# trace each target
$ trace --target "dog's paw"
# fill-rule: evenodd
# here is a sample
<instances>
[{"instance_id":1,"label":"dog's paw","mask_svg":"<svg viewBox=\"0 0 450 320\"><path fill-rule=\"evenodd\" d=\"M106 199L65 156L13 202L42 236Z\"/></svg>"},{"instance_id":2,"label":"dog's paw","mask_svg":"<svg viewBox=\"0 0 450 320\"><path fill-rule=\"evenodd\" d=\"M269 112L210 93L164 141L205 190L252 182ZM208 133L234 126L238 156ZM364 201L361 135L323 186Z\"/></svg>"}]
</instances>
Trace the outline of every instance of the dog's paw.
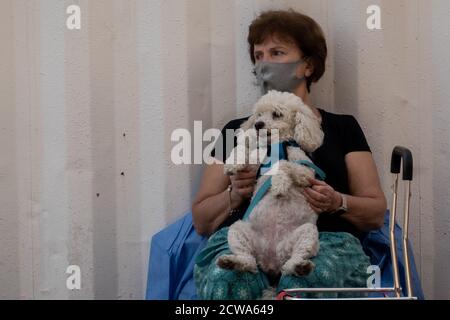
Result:
<instances>
[{"instance_id":1,"label":"dog's paw","mask_svg":"<svg viewBox=\"0 0 450 320\"><path fill-rule=\"evenodd\" d=\"M310 187L311 185L311 183L309 181L310 176L308 175L300 175L296 177L295 181L298 186L303 187Z\"/></svg>"},{"instance_id":2,"label":"dog's paw","mask_svg":"<svg viewBox=\"0 0 450 320\"><path fill-rule=\"evenodd\" d=\"M309 275L314 269L315 265L314 264L311 260L288 260L284 265L282 268L282 273L286 275L294 275L300 277Z\"/></svg>"},{"instance_id":3,"label":"dog's paw","mask_svg":"<svg viewBox=\"0 0 450 320\"><path fill-rule=\"evenodd\" d=\"M309 260L305 260L301 262L299 262L294 268L296 277L297 276L306 276L308 275L314 270L315 266L313 262Z\"/></svg>"},{"instance_id":4,"label":"dog's paw","mask_svg":"<svg viewBox=\"0 0 450 320\"><path fill-rule=\"evenodd\" d=\"M284 173L280 172L272 177L272 182L271 191L274 196L278 198L280 198L287 195L287 194L292 183L290 179Z\"/></svg>"},{"instance_id":5,"label":"dog's paw","mask_svg":"<svg viewBox=\"0 0 450 320\"><path fill-rule=\"evenodd\" d=\"M244 272L248 272L257 273L258 271L256 261L253 257L245 257L234 255L223 255L218 258L216 262L217 266L224 269L232 270L236 270Z\"/></svg>"},{"instance_id":6,"label":"dog's paw","mask_svg":"<svg viewBox=\"0 0 450 320\"><path fill-rule=\"evenodd\" d=\"M300 187L310 187L311 185L310 181L308 180L314 178L315 174L312 170L306 167L302 166L298 166L297 168L296 166L296 170L291 172L291 177L295 184L299 186Z\"/></svg>"},{"instance_id":7,"label":"dog's paw","mask_svg":"<svg viewBox=\"0 0 450 320\"><path fill-rule=\"evenodd\" d=\"M244 164L224 164L224 174L229 175L229 176L236 175L238 171L242 170L247 166Z\"/></svg>"},{"instance_id":8,"label":"dog's paw","mask_svg":"<svg viewBox=\"0 0 450 320\"><path fill-rule=\"evenodd\" d=\"M218 266L221 268L230 270L234 269L235 265L235 263L231 255L225 255L220 257L219 257L216 262L217 266Z\"/></svg>"},{"instance_id":9,"label":"dog's paw","mask_svg":"<svg viewBox=\"0 0 450 320\"><path fill-rule=\"evenodd\" d=\"M264 290L262 296L260 300L276 300L277 294L276 287L270 287Z\"/></svg>"}]
</instances>

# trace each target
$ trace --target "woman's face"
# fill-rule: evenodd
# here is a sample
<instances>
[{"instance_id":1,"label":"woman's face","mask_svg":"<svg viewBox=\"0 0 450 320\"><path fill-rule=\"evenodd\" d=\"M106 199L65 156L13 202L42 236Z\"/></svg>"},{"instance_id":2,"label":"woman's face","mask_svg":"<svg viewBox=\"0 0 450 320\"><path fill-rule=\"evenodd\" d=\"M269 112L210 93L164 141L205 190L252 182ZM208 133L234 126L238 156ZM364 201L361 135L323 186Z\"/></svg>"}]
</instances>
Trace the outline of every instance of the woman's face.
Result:
<instances>
[{"instance_id":1,"label":"woman's face","mask_svg":"<svg viewBox=\"0 0 450 320\"><path fill-rule=\"evenodd\" d=\"M290 63L297 62L303 58L303 54L300 50L295 43L288 42L280 40L275 36L268 36L263 43L259 44L255 44L254 51L255 63L262 62L285 63ZM299 66L299 68L296 75L301 76L305 75L307 77L312 74L312 70L311 66L307 63Z\"/></svg>"}]
</instances>

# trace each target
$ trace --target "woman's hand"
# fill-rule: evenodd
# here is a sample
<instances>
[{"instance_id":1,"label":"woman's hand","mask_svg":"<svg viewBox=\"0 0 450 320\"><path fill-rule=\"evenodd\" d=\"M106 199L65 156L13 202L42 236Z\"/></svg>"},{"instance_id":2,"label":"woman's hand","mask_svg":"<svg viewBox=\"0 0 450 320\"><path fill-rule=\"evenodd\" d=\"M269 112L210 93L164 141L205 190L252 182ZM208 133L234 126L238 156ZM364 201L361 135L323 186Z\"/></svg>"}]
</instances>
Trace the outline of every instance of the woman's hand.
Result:
<instances>
[{"instance_id":1,"label":"woman's hand","mask_svg":"<svg viewBox=\"0 0 450 320\"><path fill-rule=\"evenodd\" d=\"M311 182L311 187L305 188L302 192L306 199L309 203L311 207L315 212L319 214L323 212L331 212L335 210L341 206L342 199L339 193L334 190L331 186L324 182L314 179L309 179L310 184Z\"/></svg>"},{"instance_id":2,"label":"woman's hand","mask_svg":"<svg viewBox=\"0 0 450 320\"><path fill-rule=\"evenodd\" d=\"M238 208L245 199L253 197L252 196L255 188L257 171L255 168L247 167L242 170L238 171L237 175L230 176L231 183L232 187L231 194L231 205L232 209Z\"/></svg>"}]
</instances>

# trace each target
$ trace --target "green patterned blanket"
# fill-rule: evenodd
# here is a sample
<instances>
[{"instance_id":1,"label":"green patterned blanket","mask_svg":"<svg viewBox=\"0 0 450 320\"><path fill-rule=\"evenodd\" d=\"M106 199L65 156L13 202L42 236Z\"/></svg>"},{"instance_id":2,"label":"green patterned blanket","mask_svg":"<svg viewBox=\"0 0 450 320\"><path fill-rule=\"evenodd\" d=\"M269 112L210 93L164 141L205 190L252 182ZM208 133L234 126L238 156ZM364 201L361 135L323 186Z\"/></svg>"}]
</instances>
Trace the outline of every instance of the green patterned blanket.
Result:
<instances>
[{"instance_id":1,"label":"green patterned blanket","mask_svg":"<svg viewBox=\"0 0 450 320\"><path fill-rule=\"evenodd\" d=\"M321 232L319 237L320 243L320 249L318 255L312 259L316 267L312 273L305 277L298 277L290 275L282 275L277 288L277 292L291 288L315 288L365 287L368 278L367 269L370 264L370 260L365 254L358 239L349 233L339 232ZM194 269L194 277L199 298L205 300L253 300L261 298L264 290L269 287L268 279L262 271L256 274L222 269L216 265L216 260L219 256L231 253L227 242L228 228L223 228L211 236L206 247L200 253L197 257ZM356 297L356 294L342 293L308 293L301 296L305 298L333 298Z\"/></svg>"}]
</instances>

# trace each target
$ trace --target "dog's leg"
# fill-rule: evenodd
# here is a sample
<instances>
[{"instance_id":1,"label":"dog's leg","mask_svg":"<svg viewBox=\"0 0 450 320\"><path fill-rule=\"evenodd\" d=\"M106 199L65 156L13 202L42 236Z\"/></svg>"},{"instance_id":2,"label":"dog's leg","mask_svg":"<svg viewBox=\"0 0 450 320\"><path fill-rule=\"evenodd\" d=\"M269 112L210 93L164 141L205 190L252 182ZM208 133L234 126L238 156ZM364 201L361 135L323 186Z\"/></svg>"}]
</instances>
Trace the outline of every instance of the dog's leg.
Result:
<instances>
[{"instance_id":1,"label":"dog's leg","mask_svg":"<svg viewBox=\"0 0 450 320\"><path fill-rule=\"evenodd\" d=\"M257 273L257 265L255 257L253 256L254 248L254 240L256 239L256 235L248 222L242 221L238 221L230 227L228 234L228 243L233 254L229 255L224 255L218 258L216 263L220 267L226 269L234 269L240 271Z\"/></svg>"},{"instance_id":2,"label":"dog's leg","mask_svg":"<svg viewBox=\"0 0 450 320\"><path fill-rule=\"evenodd\" d=\"M289 238L280 243L279 248L277 248L280 258L285 258L289 255L290 257L283 266L282 269L283 274L292 274L298 276L305 276L314 270L314 264L309 259L317 255L319 248L319 235L316 224L307 223L297 228L289 237Z\"/></svg>"},{"instance_id":3,"label":"dog's leg","mask_svg":"<svg viewBox=\"0 0 450 320\"><path fill-rule=\"evenodd\" d=\"M290 162L289 161L286 165L285 163L285 169L288 173L294 183L300 187L306 187L310 186L310 182L309 182L308 178L314 178L315 175L313 170L305 166Z\"/></svg>"},{"instance_id":4,"label":"dog's leg","mask_svg":"<svg viewBox=\"0 0 450 320\"><path fill-rule=\"evenodd\" d=\"M272 182L271 191L273 195L277 197L281 197L287 194L289 189L292 185L293 181L291 176L289 173L290 170L289 166L289 162L285 160L281 160L278 164L278 168L277 169L272 177Z\"/></svg>"},{"instance_id":5,"label":"dog's leg","mask_svg":"<svg viewBox=\"0 0 450 320\"><path fill-rule=\"evenodd\" d=\"M229 157L226 160L224 166L224 173L228 175L233 175L237 174L238 171L242 170L246 166L247 156L248 152L244 146L239 146L238 144L238 146L234 148L231 152Z\"/></svg>"},{"instance_id":6,"label":"dog's leg","mask_svg":"<svg viewBox=\"0 0 450 320\"><path fill-rule=\"evenodd\" d=\"M244 138L239 138L238 136L238 144L232 151L229 156L226 160L224 166L224 173L228 175L235 175L237 172L242 170L249 165L254 165L252 166L258 167L259 162L259 154L257 146L257 136L255 130L248 132L244 133ZM239 141L243 139L245 142Z\"/></svg>"},{"instance_id":7,"label":"dog's leg","mask_svg":"<svg viewBox=\"0 0 450 320\"><path fill-rule=\"evenodd\" d=\"M272 192L276 197L280 197L287 194L290 187L294 184L300 187L306 187L310 186L309 178L314 178L314 172L310 168L284 160L279 161L279 166L276 172L272 178Z\"/></svg>"}]
</instances>

